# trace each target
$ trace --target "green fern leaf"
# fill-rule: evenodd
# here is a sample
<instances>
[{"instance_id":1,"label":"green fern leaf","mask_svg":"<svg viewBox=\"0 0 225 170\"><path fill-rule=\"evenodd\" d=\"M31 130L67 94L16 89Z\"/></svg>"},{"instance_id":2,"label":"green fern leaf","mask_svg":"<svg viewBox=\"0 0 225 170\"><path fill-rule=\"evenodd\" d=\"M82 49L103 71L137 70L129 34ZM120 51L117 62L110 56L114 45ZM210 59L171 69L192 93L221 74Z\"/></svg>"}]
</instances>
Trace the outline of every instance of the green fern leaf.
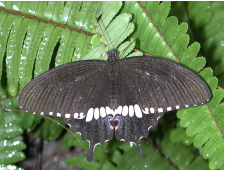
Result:
<instances>
[{"instance_id":1,"label":"green fern leaf","mask_svg":"<svg viewBox=\"0 0 225 170\"><path fill-rule=\"evenodd\" d=\"M0 164L8 164L14 163L22 160L26 157L22 151L23 150L24 150L26 146L23 142L22 136L20 136L23 132L21 125L22 120L21 115L16 112L12 112L12 111L6 109L4 110L0 109L0 118L1 116L0 123L0 141L1 145L0 150ZM18 108L17 106L17 102L16 98L9 98L9 99L1 101L0 102L0 106L4 106L7 108ZM1 166L4 167L3 165Z\"/></svg>"},{"instance_id":2,"label":"green fern leaf","mask_svg":"<svg viewBox=\"0 0 225 170\"><path fill-rule=\"evenodd\" d=\"M177 115L181 120L181 126L187 128L187 135L193 137L194 137L193 143L195 147L199 147L203 146L203 150L202 154L204 158L209 158L210 162L209 163L209 169L216 169L221 166L222 166L223 162L223 150L224 152L223 143L224 143L223 138L222 130L224 126L223 123L223 112L221 108L223 105L219 104L223 98L223 90L215 89L217 82L214 77L211 77L212 73L210 69L205 69L199 74L204 77L208 77L206 80L213 91L213 97L209 103L207 103L208 108L204 106L200 106L193 108L178 111ZM219 111L219 112L214 113L214 110ZM216 114L216 118L214 118L215 116Z\"/></svg>"},{"instance_id":3,"label":"green fern leaf","mask_svg":"<svg viewBox=\"0 0 225 170\"><path fill-rule=\"evenodd\" d=\"M202 3L196 2L188 2L187 7L187 8L189 12L190 21L193 27L198 34L195 34L197 40L201 43L202 47L202 54L207 58L209 62L209 66L211 66L212 67L214 71L214 75L219 77L220 82L223 86L223 82L224 63L224 59L223 55L224 51L223 39L224 21L224 14L223 16L224 10L224 3L222 2L206 2ZM194 16L198 15L198 17Z\"/></svg>"}]
</instances>

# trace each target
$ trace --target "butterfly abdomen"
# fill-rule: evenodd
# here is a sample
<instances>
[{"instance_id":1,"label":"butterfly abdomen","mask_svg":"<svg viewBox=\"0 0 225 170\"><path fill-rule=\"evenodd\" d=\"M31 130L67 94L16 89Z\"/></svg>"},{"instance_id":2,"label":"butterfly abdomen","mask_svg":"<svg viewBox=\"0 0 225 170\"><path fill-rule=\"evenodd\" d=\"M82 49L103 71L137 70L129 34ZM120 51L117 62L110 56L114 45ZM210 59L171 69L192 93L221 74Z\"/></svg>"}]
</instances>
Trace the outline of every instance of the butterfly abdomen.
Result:
<instances>
[{"instance_id":1,"label":"butterfly abdomen","mask_svg":"<svg viewBox=\"0 0 225 170\"><path fill-rule=\"evenodd\" d=\"M109 82L110 80L109 89L109 94L108 99L109 107L114 110L118 108L118 88L117 77L117 73L113 72L109 73Z\"/></svg>"}]
</instances>

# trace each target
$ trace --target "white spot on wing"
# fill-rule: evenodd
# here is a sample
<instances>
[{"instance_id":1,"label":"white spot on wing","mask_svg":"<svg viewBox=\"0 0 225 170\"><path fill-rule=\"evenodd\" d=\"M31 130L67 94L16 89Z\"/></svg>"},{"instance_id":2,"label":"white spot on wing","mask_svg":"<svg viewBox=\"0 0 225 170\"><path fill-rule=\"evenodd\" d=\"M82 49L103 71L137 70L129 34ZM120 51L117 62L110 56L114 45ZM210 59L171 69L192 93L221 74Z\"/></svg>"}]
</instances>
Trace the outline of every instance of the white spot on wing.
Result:
<instances>
[{"instance_id":1,"label":"white spot on wing","mask_svg":"<svg viewBox=\"0 0 225 170\"><path fill-rule=\"evenodd\" d=\"M71 115L67 113L66 115L65 113L65 118L70 118Z\"/></svg>"},{"instance_id":2,"label":"white spot on wing","mask_svg":"<svg viewBox=\"0 0 225 170\"><path fill-rule=\"evenodd\" d=\"M176 109L180 109L180 106L178 105L176 105Z\"/></svg>"},{"instance_id":3,"label":"white spot on wing","mask_svg":"<svg viewBox=\"0 0 225 170\"><path fill-rule=\"evenodd\" d=\"M97 120L98 119L100 115L99 114L99 109L97 108L95 108L94 113L94 118Z\"/></svg>"},{"instance_id":4,"label":"white spot on wing","mask_svg":"<svg viewBox=\"0 0 225 170\"><path fill-rule=\"evenodd\" d=\"M116 114L121 114L122 110L122 106L119 106L116 110Z\"/></svg>"},{"instance_id":5,"label":"white spot on wing","mask_svg":"<svg viewBox=\"0 0 225 170\"><path fill-rule=\"evenodd\" d=\"M92 108L90 108L87 113L86 120L86 122L90 122L92 120L94 112L94 109Z\"/></svg>"},{"instance_id":6,"label":"white spot on wing","mask_svg":"<svg viewBox=\"0 0 225 170\"><path fill-rule=\"evenodd\" d=\"M78 117L78 113L74 113L74 119L77 119Z\"/></svg>"},{"instance_id":7,"label":"white spot on wing","mask_svg":"<svg viewBox=\"0 0 225 170\"><path fill-rule=\"evenodd\" d=\"M83 119L85 116L82 111L80 114L80 115L79 119Z\"/></svg>"},{"instance_id":8,"label":"white spot on wing","mask_svg":"<svg viewBox=\"0 0 225 170\"><path fill-rule=\"evenodd\" d=\"M171 107L167 107L167 111L171 111L173 109Z\"/></svg>"},{"instance_id":9,"label":"white spot on wing","mask_svg":"<svg viewBox=\"0 0 225 170\"><path fill-rule=\"evenodd\" d=\"M161 112L159 113L163 112L163 108L158 108L158 112Z\"/></svg>"},{"instance_id":10,"label":"white spot on wing","mask_svg":"<svg viewBox=\"0 0 225 170\"><path fill-rule=\"evenodd\" d=\"M134 110L136 115L138 118L142 118L142 112L139 106L140 105L135 104L134 106Z\"/></svg>"},{"instance_id":11,"label":"white spot on wing","mask_svg":"<svg viewBox=\"0 0 225 170\"><path fill-rule=\"evenodd\" d=\"M154 108L150 108L150 112L153 113L155 113L155 109Z\"/></svg>"},{"instance_id":12,"label":"white spot on wing","mask_svg":"<svg viewBox=\"0 0 225 170\"><path fill-rule=\"evenodd\" d=\"M134 109L132 105L130 105L129 108L129 116L132 117L133 117L134 113Z\"/></svg>"},{"instance_id":13,"label":"white spot on wing","mask_svg":"<svg viewBox=\"0 0 225 170\"><path fill-rule=\"evenodd\" d=\"M145 114L149 114L149 109L148 108L144 108L146 109L141 111Z\"/></svg>"},{"instance_id":14,"label":"white spot on wing","mask_svg":"<svg viewBox=\"0 0 225 170\"><path fill-rule=\"evenodd\" d=\"M128 106L126 104L123 108L122 112L122 116L127 116L128 114Z\"/></svg>"},{"instance_id":15,"label":"white spot on wing","mask_svg":"<svg viewBox=\"0 0 225 170\"><path fill-rule=\"evenodd\" d=\"M101 107L100 110L100 115L103 119L106 115L106 112L104 107Z\"/></svg>"}]
</instances>

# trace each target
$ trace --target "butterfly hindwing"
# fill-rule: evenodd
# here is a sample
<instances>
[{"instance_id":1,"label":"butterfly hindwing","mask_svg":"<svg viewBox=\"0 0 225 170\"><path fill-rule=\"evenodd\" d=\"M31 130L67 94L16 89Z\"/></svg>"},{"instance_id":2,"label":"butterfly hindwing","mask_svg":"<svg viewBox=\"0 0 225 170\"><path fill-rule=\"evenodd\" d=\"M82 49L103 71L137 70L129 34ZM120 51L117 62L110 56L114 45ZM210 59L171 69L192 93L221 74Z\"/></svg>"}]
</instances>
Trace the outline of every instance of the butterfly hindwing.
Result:
<instances>
[{"instance_id":1,"label":"butterfly hindwing","mask_svg":"<svg viewBox=\"0 0 225 170\"><path fill-rule=\"evenodd\" d=\"M102 118L95 119L93 118L90 122L86 122L86 120L84 119L65 119L65 124L66 122L69 126L70 125L72 131L81 133L82 139L83 140L88 140L89 144L89 148L87 154L87 159L88 161L92 161L93 157L93 153L96 145L101 144L112 139L114 131L114 129L111 129L110 126L107 115L106 117Z\"/></svg>"},{"instance_id":2,"label":"butterfly hindwing","mask_svg":"<svg viewBox=\"0 0 225 170\"><path fill-rule=\"evenodd\" d=\"M144 156L144 154L141 147L140 140L142 138L146 138L148 135L149 130L151 127L155 127L158 123L158 119L162 116L163 116L163 112L152 114L149 111L145 112L139 104L139 98L137 98L130 87L130 83L132 82L127 81L124 78L123 74L125 75L129 74L126 72L122 72L120 68L119 69L118 76L117 76L119 81L117 85L118 87L118 99L119 107L121 107L122 108L118 115L116 115L114 120L115 134L117 140L128 142L132 142L136 144L136 145L139 149L141 155ZM132 78L131 81L133 81Z\"/></svg>"},{"instance_id":3,"label":"butterfly hindwing","mask_svg":"<svg viewBox=\"0 0 225 170\"><path fill-rule=\"evenodd\" d=\"M163 113L155 114L146 113L142 113L142 117L138 117L134 114L132 117L128 115L126 116L120 116L119 120L120 118L119 124L117 128L115 128L115 135L117 139L118 140L127 142L131 142L135 143L139 150L140 154L144 157L144 153L142 150L140 142L140 139L148 137L149 130L151 127L155 127L158 123L158 119L163 115Z\"/></svg>"}]
</instances>

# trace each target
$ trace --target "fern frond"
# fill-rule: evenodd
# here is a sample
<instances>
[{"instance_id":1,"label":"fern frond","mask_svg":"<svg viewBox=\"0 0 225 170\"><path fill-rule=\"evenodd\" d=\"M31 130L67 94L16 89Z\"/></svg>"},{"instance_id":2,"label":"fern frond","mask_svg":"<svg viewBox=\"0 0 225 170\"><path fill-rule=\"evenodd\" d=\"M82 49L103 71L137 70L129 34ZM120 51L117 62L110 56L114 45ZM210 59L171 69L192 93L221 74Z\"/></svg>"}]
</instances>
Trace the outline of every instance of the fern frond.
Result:
<instances>
[{"instance_id":1,"label":"fern frond","mask_svg":"<svg viewBox=\"0 0 225 170\"><path fill-rule=\"evenodd\" d=\"M26 146L23 142L23 139L21 135L23 132L23 130L21 126L22 119L21 115L16 112L5 109L5 110L0 109L0 118L1 116L0 123L0 164L11 164L22 160L26 157L22 151L26 148ZM10 99L0 101L0 106L4 106L7 108L18 108L17 104L17 100L14 96L14 98L8 98ZM6 165L1 165L0 167L4 168L9 167ZM15 166L11 166L15 168L17 167Z\"/></svg>"},{"instance_id":2,"label":"fern frond","mask_svg":"<svg viewBox=\"0 0 225 170\"><path fill-rule=\"evenodd\" d=\"M33 9L32 13L25 7L29 6L30 2L25 2L17 5L17 9L11 2L5 2L4 6L9 7L2 12L2 16L5 20L2 29L2 35L5 39L4 43L6 47L6 61L8 85L9 93L14 96L18 94L18 84L20 84L19 92L24 86L24 85L30 81L34 70L34 75L36 76L49 69L50 62L54 61L54 65L59 65L71 61L77 60L83 57L92 47L90 43L91 37L93 34L93 17L99 4L98 2L86 3L67 2L63 9L61 8L64 2L41 2L35 3L37 9ZM66 13L70 5L76 7L70 11L69 16L64 16L68 19L65 21L58 22L62 17L60 13ZM54 8L58 9L58 11L52 9ZM6 41L8 37L10 41ZM21 12L20 9L24 9Z\"/></svg>"},{"instance_id":3,"label":"fern frond","mask_svg":"<svg viewBox=\"0 0 225 170\"><path fill-rule=\"evenodd\" d=\"M181 120L181 126L187 128L187 135L193 137L193 143L195 147L203 147L202 154L204 158L208 158L210 162L209 163L209 169L217 169L223 165L223 155L224 149L223 144L224 146L223 133L224 124L223 113L223 104L220 104L221 100L223 100L223 90L216 89L217 83L216 78L212 77L212 73L211 69L204 69L200 74L201 76L206 77L207 82L213 91L212 92L213 96L211 100L204 106L200 106L184 110L184 109L178 111L177 115Z\"/></svg>"},{"instance_id":4,"label":"fern frond","mask_svg":"<svg viewBox=\"0 0 225 170\"><path fill-rule=\"evenodd\" d=\"M224 3L222 2L208 2L210 1L202 3L196 2L187 2L187 9L189 13L190 23L191 21L193 31L197 32L197 34L195 34L195 38L200 42L202 46L201 50L202 54L206 57L208 61L208 65L213 68L214 72L214 75L220 78L219 80L220 84L224 85L223 81L222 83L223 79L222 77L224 72L224 47L223 43L224 37L223 39L224 31ZM197 15L199 17L194 17Z\"/></svg>"}]
</instances>

